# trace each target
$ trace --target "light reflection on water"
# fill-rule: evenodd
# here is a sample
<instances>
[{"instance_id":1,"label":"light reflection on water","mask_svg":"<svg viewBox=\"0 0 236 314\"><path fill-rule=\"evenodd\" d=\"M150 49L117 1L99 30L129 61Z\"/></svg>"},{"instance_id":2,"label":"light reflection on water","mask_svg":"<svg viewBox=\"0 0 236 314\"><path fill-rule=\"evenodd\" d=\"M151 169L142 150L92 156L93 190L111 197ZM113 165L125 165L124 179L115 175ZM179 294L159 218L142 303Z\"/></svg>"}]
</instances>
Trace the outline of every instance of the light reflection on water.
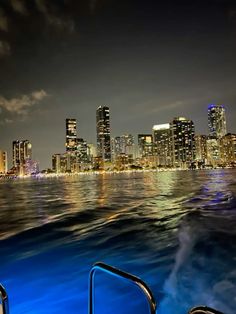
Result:
<instances>
[{"instance_id":1,"label":"light reflection on water","mask_svg":"<svg viewBox=\"0 0 236 314\"><path fill-rule=\"evenodd\" d=\"M0 280L9 289L11 313L87 313L87 281L89 269L95 261L100 260L123 269L141 277L150 285L159 304L158 313L165 314L173 313L182 314L194 305L203 304L214 306L228 314L233 314L236 306L235 294L236 284L235 264L236 260L236 191L235 170L217 170L209 171L109 174L47 179L0 181L0 253L1 259Z\"/></svg>"}]
</instances>

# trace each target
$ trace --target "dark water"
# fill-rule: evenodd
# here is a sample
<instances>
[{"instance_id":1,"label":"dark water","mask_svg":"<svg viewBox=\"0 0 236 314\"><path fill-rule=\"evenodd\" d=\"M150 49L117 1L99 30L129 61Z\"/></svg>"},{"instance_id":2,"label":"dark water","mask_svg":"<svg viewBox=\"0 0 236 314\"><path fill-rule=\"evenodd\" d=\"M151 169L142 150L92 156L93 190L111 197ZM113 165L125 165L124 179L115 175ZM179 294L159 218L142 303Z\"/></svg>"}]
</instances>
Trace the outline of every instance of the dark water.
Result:
<instances>
[{"instance_id":1,"label":"dark water","mask_svg":"<svg viewBox=\"0 0 236 314\"><path fill-rule=\"evenodd\" d=\"M11 314L28 313L87 313L88 275L91 265L99 260L133 273L146 281L153 291L159 305L156 313L165 314L183 314L192 306L202 304L215 307L227 314L236 313L236 170L217 170L211 171L144 173L89 175L62 178L0 181L0 280L9 292Z\"/></svg>"}]
</instances>

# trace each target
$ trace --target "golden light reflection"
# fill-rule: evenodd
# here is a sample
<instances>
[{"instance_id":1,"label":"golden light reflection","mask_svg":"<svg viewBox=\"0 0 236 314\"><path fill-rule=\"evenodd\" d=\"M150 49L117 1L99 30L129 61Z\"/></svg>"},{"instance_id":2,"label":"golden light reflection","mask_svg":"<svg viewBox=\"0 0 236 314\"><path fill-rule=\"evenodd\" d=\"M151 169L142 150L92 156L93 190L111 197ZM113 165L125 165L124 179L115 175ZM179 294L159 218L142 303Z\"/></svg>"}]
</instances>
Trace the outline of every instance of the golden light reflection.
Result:
<instances>
[{"instance_id":1,"label":"golden light reflection","mask_svg":"<svg viewBox=\"0 0 236 314\"><path fill-rule=\"evenodd\" d=\"M106 204L108 193L108 189L107 189L109 182L110 181L106 180L107 176L105 171L100 174L99 179L97 183L98 193L97 198L97 202L99 206L104 207Z\"/></svg>"}]
</instances>

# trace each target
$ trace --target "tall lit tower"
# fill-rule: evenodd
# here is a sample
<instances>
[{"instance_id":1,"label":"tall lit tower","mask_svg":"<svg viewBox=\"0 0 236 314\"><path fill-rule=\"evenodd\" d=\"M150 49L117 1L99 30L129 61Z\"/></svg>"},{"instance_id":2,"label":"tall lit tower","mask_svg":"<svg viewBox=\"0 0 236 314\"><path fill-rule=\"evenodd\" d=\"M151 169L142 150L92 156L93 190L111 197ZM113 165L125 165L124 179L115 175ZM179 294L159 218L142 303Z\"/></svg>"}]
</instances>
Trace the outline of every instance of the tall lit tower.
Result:
<instances>
[{"instance_id":1,"label":"tall lit tower","mask_svg":"<svg viewBox=\"0 0 236 314\"><path fill-rule=\"evenodd\" d=\"M228 133L223 137L221 138L220 143L220 148L221 160L222 162L227 164L236 165L236 134Z\"/></svg>"},{"instance_id":2,"label":"tall lit tower","mask_svg":"<svg viewBox=\"0 0 236 314\"><path fill-rule=\"evenodd\" d=\"M121 154L130 155L134 154L134 139L133 135L129 134L123 134L125 135L115 137L114 140L114 153L116 156Z\"/></svg>"},{"instance_id":3,"label":"tall lit tower","mask_svg":"<svg viewBox=\"0 0 236 314\"><path fill-rule=\"evenodd\" d=\"M204 164L206 162L207 156L207 136L205 135L196 135L195 138L196 156L196 161L200 162Z\"/></svg>"},{"instance_id":4,"label":"tall lit tower","mask_svg":"<svg viewBox=\"0 0 236 314\"><path fill-rule=\"evenodd\" d=\"M7 152L5 151L0 150L0 173L6 173L8 169L7 154Z\"/></svg>"},{"instance_id":5,"label":"tall lit tower","mask_svg":"<svg viewBox=\"0 0 236 314\"><path fill-rule=\"evenodd\" d=\"M165 124L154 125L153 128L154 143L155 151L157 158L157 164L160 166L171 166L172 162L171 160L172 152L172 141L170 125L169 123L165 123Z\"/></svg>"},{"instance_id":6,"label":"tall lit tower","mask_svg":"<svg viewBox=\"0 0 236 314\"><path fill-rule=\"evenodd\" d=\"M138 141L139 151L140 157L144 157L153 156L153 138L152 134L138 134Z\"/></svg>"},{"instance_id":7,"label":"tall lit tower","mask_svg":"<svg viewBox=\"0 0 236 314\"><path fill-rule=\"evenodd\" d=\"M12 145L13 151L13 167L16 168L17 173L20 174L25 174L26 163L32 159L32 147L31 143L27 140L16 140L14 141L13 142L13 147Z\"/></svg>"},{"instance_id":8,"label":"tall lit tower","mask_svg":"<svg viewBox=\"0 0 236 314\"><path fill-rule=\"evenodd\" d=\"M211 136L216 138L220 138L227 134L226 127L226 121L225 110L224 106L220 105L215 105L213 104L208 106L208 124L210 135Z\"/></svg>"},{"instance_id":9,"label":"tall lit tower","mask_svg":"<svg viewBox=\"0 0 236 314\"><path fill-rule=\"evenodd\" d=\"M110 128L110 118L109 107L105 106L99 106L97 109L96 114L96 118L97 138L97 156L101 158L102 158L103 161L111 161L111 149Z\"/></svg>"},{"instance_id":10,"label":"tall lit tower","mask_svg":"<svg viewBox=\"0 0 236 314\"><path fill-rule=\"evenodd\" d=\"M133 135L129 134L124 134L124 136L123 134L121 138L122 140L122 148L125 154L130 155L134 155L134 139Z\"/></svg>"},{"instance_id":11,"label":"tall lit tower","mask_svg":"<svg viewBox=\"0 0 236 314\"><path fill-rule=\"evenodd\" d=\"M195 130L193 121L187 119L183 117L174 118L170 125L172 134L172 155L173 165L179 167L185 168L191 165L191 164L195 159Z\"/></svg>"},{"instance_id":12,"label":"tall lit tower","mask_svg":"<svg viewBox=\"0 0 236 314\"><path fill-rule=\"evenodd\" d=\"M77 149L77 138L76 123L76 119L73 119L70 118L66 119L66 151L70 153L75 152Z\"/></svg>"}]
</instances>

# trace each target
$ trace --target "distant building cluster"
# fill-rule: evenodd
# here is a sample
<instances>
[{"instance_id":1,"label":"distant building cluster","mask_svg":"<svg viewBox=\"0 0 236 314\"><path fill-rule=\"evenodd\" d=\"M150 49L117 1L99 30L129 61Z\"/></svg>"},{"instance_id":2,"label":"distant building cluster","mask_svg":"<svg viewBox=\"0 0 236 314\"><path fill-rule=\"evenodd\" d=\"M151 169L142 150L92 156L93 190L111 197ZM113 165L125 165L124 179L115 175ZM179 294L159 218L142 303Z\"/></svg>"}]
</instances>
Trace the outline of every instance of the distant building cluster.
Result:
<instances>
[{"instance_id":1,"label":"distant building cluster","mask_svg":"<svg viewBox=\"0 0 236 314\"><path fill-rule=\"evenodd\" d=\"M76 119L66 119L66 152L62 154L55 154L52 158L52 168L55 173L76 172L87 170L115 170L159 168L178 168L183 169L210 168L230 166L235 166L236 158L236 135L227 133L226 128L226 119L224 106L218 105L210 105L208 108L208 121L209 135L196 135L193 121L182 117L173 118L170 122L153 126L151 134L138 134L136 145L134 136L130 134L125 134L111 138L110 121L110 112L109 107L105 106L98 107L96 113L96 120L97 142L96 149L92 144L88 144L85 140L77 137L77 124Z\"/></svg>"},{"instance_id":2,"label":"distant building cluster","mask_svg":"<svg viewBox=\"0 0 236 314\"><path fill-rule=\"evenodd\" d=\"M208 121L209 135L199 135L195 136L196 152L196 162L199 167L207 167L230 166L235 166L236 162L236 134L227 133L225 108L221 105L210 105L208 108Z\"/></svg>"},{"instance_id":3,"label":"distant building cluster","mask_svg":"<svg viewBox=\"0 0 236 314\"><path fill-rule=\"evenodd\" d=\"M67 173L65 172L73 173L83 171L89 169L91 164L94 152L93 145L88 143L82 138L77 138L77 120L69 117L66 121L66 144L65 142L66 151L63 153L57 153L52 156L52 171L56 173Z\"/></svg>"},{"instance_id":4,"label":"distant building cluster","mask_svg":"<svg viewBox=\"0 0 236 314\"><path fill-rule=\"evenodd\" d=\"M110 111L108 106L99 106L96 111L96 121L97 143L96 147L82 138L78 137L77 120L74 118L67 118L65 125L65 152L53 154L52 159L52 167L51 172L56 173L75 173L83 171L98 170L115 170L138 169L167 168L194 169L199 168L236 167L236 134L227 133L225 108L221 105L210 105L208 108L208 124L209 134L205 135L201 135L195 134L195 127L193 121L183 117L176 117L167 123L158 124L153 126L152 131L148 134L138 134L136 145L134 136L130 134L125 134L111 138L110 117ZM38 163L32 160L32 144L27 140L15 140L13 143L13 166L9 171L14 174L23 175L37 173L39 170ZM7 164L7 153L0 150L0 173L5 173L8 171Z\"/></svg>"},{"instance_id":5,"label":"distant building cluster","mask_svg":"<svg viewBox=\"0 0 236 314\"><path fill-rule=\"evenodd\" d=\"M200 168L231 167L236 166L236 134L227 133L225 108L221 105L210 105L208 108L208 123L209 135L196 135L193 121L181 117L173 119L170 123L153 126L154 139L153 143L158 167L165 167L167 166L181 168Z\"/></svg>"}]
</instances>

